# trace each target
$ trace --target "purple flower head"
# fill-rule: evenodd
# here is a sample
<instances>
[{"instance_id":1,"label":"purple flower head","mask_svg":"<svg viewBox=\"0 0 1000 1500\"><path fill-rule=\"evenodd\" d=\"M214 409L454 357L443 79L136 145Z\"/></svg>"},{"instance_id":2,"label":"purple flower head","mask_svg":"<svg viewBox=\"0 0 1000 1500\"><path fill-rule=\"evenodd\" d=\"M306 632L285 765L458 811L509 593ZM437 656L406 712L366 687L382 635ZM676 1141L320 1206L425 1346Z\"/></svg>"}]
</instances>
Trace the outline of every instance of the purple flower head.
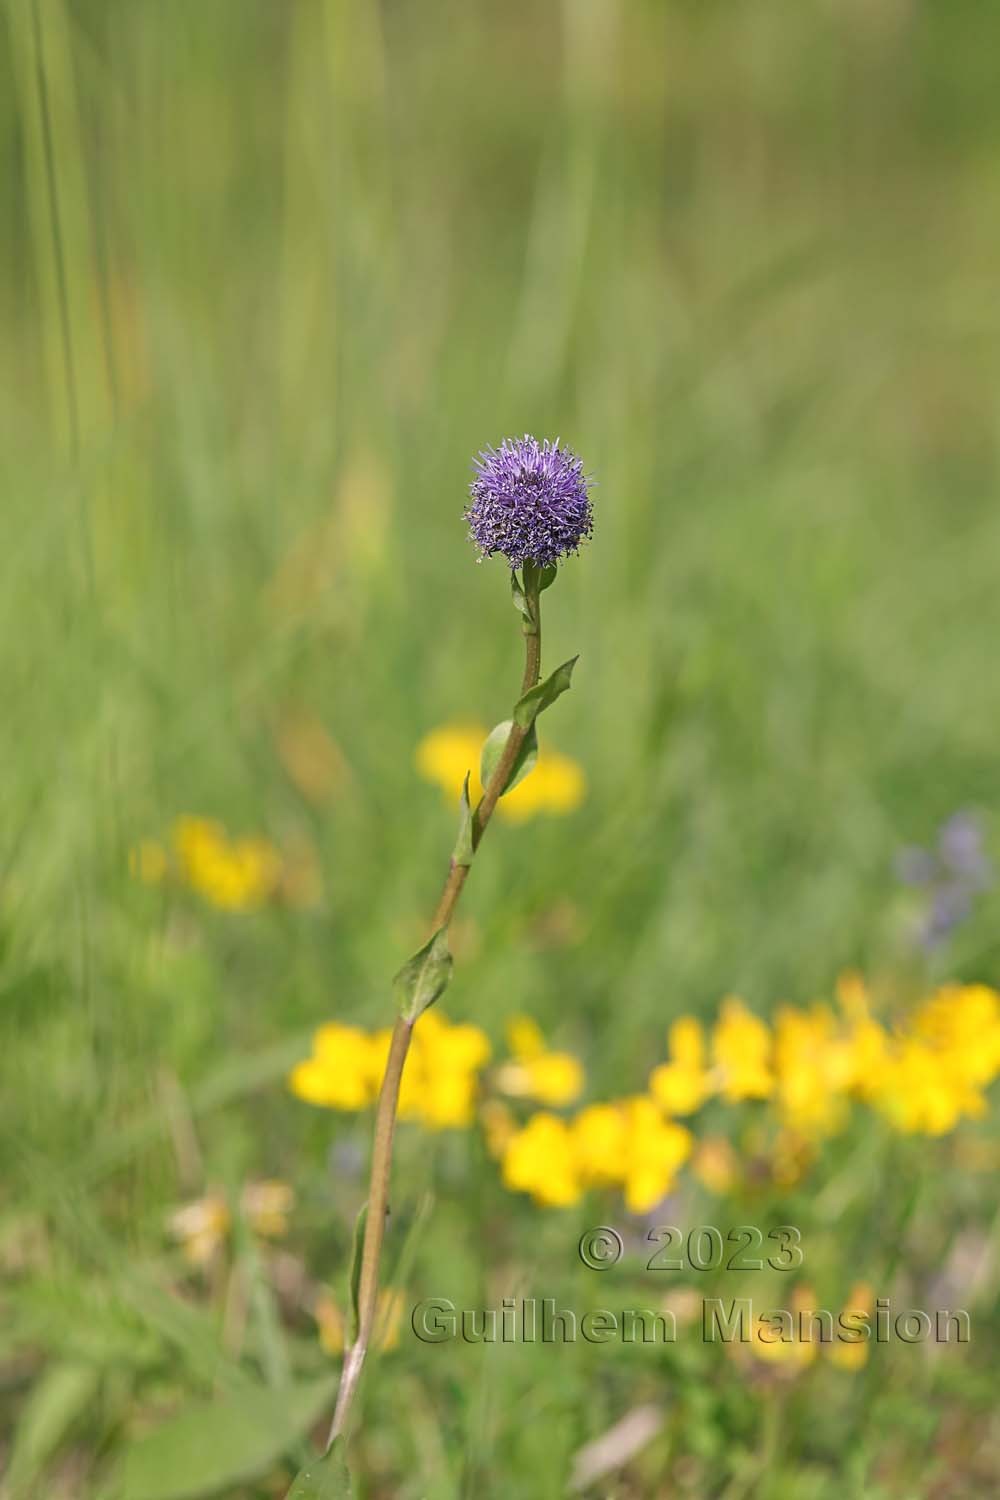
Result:
<instances>
[{"instance_id":1,"label":"purple flower head","mask_svg":"<svg viewBox=\"0 0 1000 1500\"><path fill-rule=\"evenodd\" d=\"M529 561L543 568L555 564L559 558L577 550L581 541L591 535L593 527L592 508L581 460L570 450L548 440L541 442L528 435L520 439L503 439L498 449L486 449L475 461L477 473L470 487L471 502L465 512L471 537L484 558L501 552L514 570Z\"/></svg>"}]
</instances>

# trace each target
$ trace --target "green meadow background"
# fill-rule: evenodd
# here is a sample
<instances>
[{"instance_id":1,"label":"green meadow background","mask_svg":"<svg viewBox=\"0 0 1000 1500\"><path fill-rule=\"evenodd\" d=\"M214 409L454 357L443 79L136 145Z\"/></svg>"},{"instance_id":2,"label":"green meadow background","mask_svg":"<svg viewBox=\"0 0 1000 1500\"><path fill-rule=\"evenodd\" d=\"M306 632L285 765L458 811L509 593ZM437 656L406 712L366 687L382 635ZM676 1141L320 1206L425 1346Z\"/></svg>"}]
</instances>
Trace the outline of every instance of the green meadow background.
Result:
<instances>
[{"instance_id":1,"label":"green meadow background","mask_svg":"<svg viewBox=\"0 0 1000 1500\"><path fill-rule=\"evenodd\" d=\"M337 1371L307 1320L289 1317L251 1242L235 1246L248 1289L245 1338L234 1340L225 1294L188 1278L163 1226L172 1208L214 1184L280 1176L298 1189L285 1259L339 1286L361 1182L343 1163L367 1143L367 1122L318 1113L289 1096L283 1075L323 1019L384 1024L391 976L432 910L452 840L451 815L413 768L414 745L435 724L504 718L520 672L520 643L502 562L477 566L461 519L472 453L507 434L561 435L595 475L596 536L546 597L546 661L581 653L573 690L545 722L553 742L585 767L589 798L576 815L493 829L462 904L466 939L446 1009L501 1039L504 1018L522 1009L586 1062L595 1099L640 1088L680 1010L708 1017L730 989L759 1011L828 994L839 971L1000 980L997 890L929 960L909 946L895 858L961 808L977 809L993 848L998 792L1000 237L1000 15L969 0L573 0L488 6L384 0L8 0L0 7L0 1070L5 1168L0 1196L0 1463L4 1500L156 1497L114 1478L128 1444L188 1403L234 1393L309 1401L259 1472L225 1471L214 1492L247 1500L282 1496ZM835 1179L821 1166L780 1218L802 1224L823 1306L848 1279L907 1271L911 1306L946 1266L975 1265L974 1343L962 1352L898 1350L874 1373L780 1391L725 1373L692 1343L659 1360L614 1351L402 1347L372 1369L352 1450L360 1496L440 1499L566 1495L575 1452L640 1402L667 1413L654 1447L586 1493L606 1497L949 1500L991 1493L1000 1480L1000 1432L991 1413L997 1258L995 1175L962 1175L941 1142L887 1142L873 1127ZM640 1305L649 1283L609 1289L575 1257L588 1212L538 1210L503 1192L463 1139L402 1132L397 1183L412 1293L496 1304L515 1259L546 1295ZM316 852L324 895L313 909L222 914L129 878L128 850L187 811ZM335 768L315 797L288 770L287 727L319 721L336 748ZM774 1223L774 1205L714 1206L709 1221Z\"/></svg>"}]
</instances>

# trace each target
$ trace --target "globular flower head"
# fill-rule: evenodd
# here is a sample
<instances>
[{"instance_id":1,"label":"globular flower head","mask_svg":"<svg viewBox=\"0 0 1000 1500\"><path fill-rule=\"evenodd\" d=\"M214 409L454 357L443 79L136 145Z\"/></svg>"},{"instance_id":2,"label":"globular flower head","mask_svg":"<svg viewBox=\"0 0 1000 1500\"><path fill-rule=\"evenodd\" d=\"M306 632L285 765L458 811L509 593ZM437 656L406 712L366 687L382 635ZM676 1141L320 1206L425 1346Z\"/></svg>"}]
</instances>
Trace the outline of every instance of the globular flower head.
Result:
<instances>
[{"instance_id":1,"label":"globular flower head","mask_svg":"<svg viewBox=\"0 0 1000 1500\"><path fill-rule=\"evenodd\" d=\"M471 537L483 557L502 553L514 569L529 562L546 568L577 549L593 530L593 513L581 460L570 450L546 439L541 444L529 434L520 439L504 439L497 449L487 449L475 460L476 474L470 487L471 501L465 513Z\"/></svg>"}]
</instances>

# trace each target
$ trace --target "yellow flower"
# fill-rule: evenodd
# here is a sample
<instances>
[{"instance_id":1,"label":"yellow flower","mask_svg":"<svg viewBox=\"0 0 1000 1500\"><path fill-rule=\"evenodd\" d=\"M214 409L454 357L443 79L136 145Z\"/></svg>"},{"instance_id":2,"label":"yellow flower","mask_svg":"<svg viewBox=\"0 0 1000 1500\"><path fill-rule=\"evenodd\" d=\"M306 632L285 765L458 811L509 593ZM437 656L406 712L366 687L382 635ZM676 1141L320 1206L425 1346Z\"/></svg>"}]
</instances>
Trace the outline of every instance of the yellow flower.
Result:
<instances>
[{"instance_id":1,"label":"yellow flower","mask_svg":"<svg viewBox=\"0 0 1000 1500\"><path fill-rule=\"evenodd\" d=\"M571 1124L573 1148L581 1177L589 1184L605 1185L622 1181L625 1168L628 1139L626 1112L617 1104L595 1104L585 1108L576 1115Z\"/></svg>"},{"instance_id":2,"label":"yellow flower","mask_svg":"<svg viewBox=\"0 0 1000 1500\"><path fill-rule=\"evenodd\" d=\"M288 1079L290 1089L297 1097L316 1105L350 1111L363 1109L374 1099L381 1075L378 1071L378 1042L357 1027L330 1022L318 1029L313 1038L312 1056L296 1065Z\"/></svg>"},{"instance_id":3,"label":"yellow flower","mask_svg":"<svg viewBox=\"0 0 1000 1500\"><path fill-rule=\"evenodd\" d=\"M398 1348L400 1326L404 1305L403 1293L398 1289L384 1288L378 1295L374 1332L375 1346L383 1352ZM324 1290L317 1299L312 1313L318 1325L321 1348L330 1356L343 1355L346 1341L344 1320L339 1307L331 1295Z\"/></svg>"},{"instance_id":4,"label":"yellow flower","mask_svg":"<svg viewBox=\"0 0 1000 1500\"><path fill-rule=\"evenodd\" d=\"M472 1073L458 1071L442 1073L431 1079L425 1090L420 1113L421 1122L429 1129L464 1128L472 1124L478 1082Z\"/></svg>"},{"instance_id":5,"label":"yellow flower","mask_svg":"<svg viewBox=\"0 0 1000 1500\"><path fill-rule=\"evenodd\" d=\"M733 1103L750 1098L768 1098L773 1093L774 1080L770 1067L771 1039L766 1025L747 1008L741 999L731 995L724 1000L720 1017L713 1031L713 1057L720 1076L720 1091L725 1099Z\"/></svg>"},{"instance_id":6,"label":"yellow flower","mask_svg":"<svg viewBox=\"0 0 1000 1500\"><path fill-rule=\"evenodd\" d=\"M611 1103L588 1106L577 1114L570 1127L579 1180L586 1186L622 1185L626 1204L631 1212L643 1212L659 1203L673 1185L677 1169L691 1152L692 1138L685 1128L665 1120L654 1101L646 1096L637 1096Z\"/></svg>"},{"instance_id":7,"label":"yellow flower","mask_svg":"<svg viewBox=\"0 0 1000 1500\"><path fill-rule=\"evenodd\" d=\"M431 1009L421 1016L414 1029L410 1051L401 1080L398 1111L400 1119L416 1120L429 1129L463 1128L473 1124L479 1072L490 1058L490 1042L480 1028L466 1024L451 1025L440 1012ZM375 1064L373 1074L375 1094L380 1086L392 1032L384 1029L373 1038Z\"/></svg>"},{"instance_id":8,"label":"yellow flower","mask_svg":"<svg viewBox=\"0 0 1000 1500\"><path fill-rule=\"evenodd\" d=\"M703 1029L694 1017L682 1016L669 1027L668 1044L671 1061L655 1068L650 1076L650 1091L665 1112L674 1115L687 1115L697 1110L711 1092L711 1078L704 1068L705 1048Z\"/></svg>"},{"instance_id":9,"label":"yellow flower","mask_svg":"<svg viewBox=\"0 0 1000 1500\"><path fill-rule=\"evenodd\" d=\"M877 1089L880 1075L885 1063L889 1047L889 1039L883 1027L870 1016L868 989L860 975L849 973L838 978L836 989L841 1012L846 1024L845 1039L851 1061L851 1092L861 1098L869 1099Z\"/></svg>"},{"instance_id":10,"label":"yellow flower","mask_svg":"<svg viewBox=\"0 0 1000 1500\"><path fill-rule=\"evenodd\" d=\"M418 1118L423 1097L424 1079L420 1061L420 1053L415 1030L400 1082L397 1110L398 1117L402 1120L412 1120ZM392 1029L388 1027L380 1029L371 1035L369 1066L367 1075L370 1101L374 1101L378 1096L390 1050Z\"/></svg>"},{"instance_id":11,"label":"yellow flower","mask_svg":"<svg viewBox=\"0 0 1000 1500\"><path fill-rule=\"evenodd\" d=\"M693 1139L687 1129L665 1119L654 1101L645 1095L584 1108L568 1123L548 1112L538 1112L508 1140L503 1157L503 1177L507 1187L531 1193L537 1203L559 1206L576 1202L587 1187L621 1183L629 1211L639 1213L654 1207L672 1187L677 1170L690 1154Z\"/></svg>"},{"instance_id":12,"label":"yellow flower","mask_svg":"<svg viewBox=\"0 0 1000 1500\"><path fill-rule=\"evenodd\" d=\"M567 1105L579 1097L584 1085L584 1070L578 1059L571 1054L548 1050L544 1037L534 1021L527 1017L517 1015L507 1026L507 1040L515 1060L504 1064L497 1070L495 1081L500 1091L512 1097L530 1098L555 1107Z\"/></svg>"},{"instance_id":13,"label":"yellow flower","mask_svg":"<svg viewBox=\"0 0 1000 1500\"><path fill-rule=\"evenodd\" d=\"M144 839L129 853L129 868L132 875L143 883L150 885L160 884L167 876L169 869L169 863L166 851L160 842L152 839Z\"/></svg>"},{"instance_id":14,"label":"yellow flower","mask_svg":"<svg viewBox=\"0 0 1000 1500\"><path fill-rule=\"evenodd\" d=\"M870 1338L864 1335L856 1341L849 1341L836 1336L846 1326L864 1334L863 1318L870 1318L874 1303L874 1289L866 1283L857 1283L852 1287L841 1313L834 1339L827 1351L830 1361L839 1368L849 1371L856 1371L864 1367L868 1360Z\"/></svg>"},{"instance_id":15,"label":"yellow flower","mask_svg":"<svg viewBox=\"0 0 1000 1500\"><path fill-rule=\"evenodd\" d=\"M541 812L559 815L574 811L583 801L586 791L586 780L581 767L570 758L556 751L542 747L534 768L522 782L502 797L497 806L498 814L512 822L523 822ZM470 774L470 797L474 804L482 795L483 790L479 775L481 752L489 732L479 724L461 723L431 730L418 744L415 753L415 768L424 779L439 786L451 800L459 798L466 774Z\"/></svg>"},{"instance_id":16,"label":"yellow flower","mask_svg":"<svg viewBox=\"0 0 1000 1500\"><path fill-rule=\"evenodd\" d=\"M971 1086L984 1087L991 1083L1000 1069L1000 995L985 985L950 985L939 989L919 1010L915 1018L914 1029L917 1035L925 1039L945 1058L949 1069Z\"/></svg>"},{"instance_id":17,"label":"yellow flower","mask_svg":"<svg viewBox=\"0 0 1000 1500\"><path fill-rule=\"evenodd\" d=\"M586 778L579 764L567 756L543 746L540 750L536 766L518 785L505 794L498 804L498 812L509 821L517 823L526 821L540 812L561 815L572 813L582 804L586 794Z\"/></svg>"},{"instance_id":18,"label":"yellow flower","mask_svg":"<svg viewBox=\"0 0 1000 1500\"><path fill-rule=\"evenodd\" d=\"M534 1019L526 1015L515 1015L508 1020L505 1026L505 1034L509 1050L518 1058L528 1058L539 1055L545 1051L546 1047L544 1035Z\"/></svg>"},{"instance_id":19,"label":"yellow flower","mask_svg":"<svg viewBox=\"0 0 1000 1500\"><path fill-rule=\"evenodd\" d=\"M854 1046L839 1035L835 1017L828 1007L817 1005L807 1012L783 1006L776 1017L774 1045L774 1067L778 1108L785 1122L798 1131L819 1136L830 1134L844 1122L845 1110L843 1095L854 1081L856 1064Z\"/></svg>"},{"instance_id":20,"label":"yellow flower","mask_svg":"<svg viewBox=\"0 0 1000 1500\"><path fill-rule=\"evenodd\" d=\"M415 754L416 769L424 779L439 786L450 798L457 799L460 795L466 774L470 774L470 796L474 801L483 794L478 772L482 748L488 732L481 725L465 723L443 726L431 731L419 742Z\"/></svg>"},{"instance_id":21,"label":"yellow flower","mask_svg":"<svg viewBox=\"0 0 1000 1500\"><path fill-rule=\"evenodd\" d=\"M1000 996L986 985L950 985L941 988L918 1008L909 1027L891 1040L884 1063L871 1093L872 1101L900 1131L938 1135L951 1131L963 1116L980 1117L987 1107L982 1091L1000 1071Z\"/></svg>"},{"instance_id":22,"label":"yellow flower","mask_svg":"<svg viewBox=\"0 0 1000 1500\"><path fill-rule=\"evenodd\" d=\"M571 1132L565 1121L551 1113L540 1112L533 1115L524 1126L511 1137L505 1148L502 1161L503 1180L509 1188L530 1193L538 1204L550 1206L565 1206L575 1203L581 1196L582 1189Z\"/></svg>"},{"instance_id":23,"label":"yellow flower","mask_svg":"<svg viewBox=\"0 0 1000 1500\"><path fill-rule=\"evenodd\" d=\"M906 1133L945 1134L956 1126L963 1114L975 1117L983 1114L986 1106L982 1096L949 1063L949 1059L921 1038L904 1037L899 1039L883 1073L874 1101L898 1130Z\"/></svg>"},{"instance_id":24,"label":"yellow flower","mask_svg":"<svg viewBox=\"0 0 1000 1500\"><path fill-rule=\"evenodd\" d=\"M792 1294L788 1317L755 1317L750 1351L757 1360L782 1367L785 1373L793 1376L799 1374L816 1360L820 1346L810 1326L809 1315L816 1311L816 1298L811 1288L797 1287Z\"/></svg>"},{"instance_id":25,"label":"yellow flower","mask_svg":"<svg viewBox=\"0 0 1000 1500\"><path fill-rule=\"evenodd\" d=\"M224 1242L229 1232L231 1220L228 1204L220 1194L210 1193L178 1209L170 1218L169 1225L172 1234L180 1243L186 1259L193 1265L204 1266L212 1260Z\"/></svg>"},{"instance_id":26,"label":"yellow flower","mask_svg":"<svg viewBox=\"0 0 1000 1500\"><path fill-rule=\"evenodd\" d=\"M241 1211L253 1232L264 1238L279 1238L284 1236L288 1229L288 1217L294 1204L294 1189L288 1184L276 1178L247 1183L241 1195Z\"/></svg>"},{"instance_id":27,"label":"yellow flower","mask_svg":"<svg viewBox=\"0 0 1000 1500\"><path fill-rule=\"evenodd\" d=\"M281 879L282 863L277 850L266 840L251 837L231 842L222 825L213 820L185 815L175 822L172 836L182 875L187 884L211 904L225 910L244 911L260 906L274 893Z\"/></svg>"},{"instance_id":28,"label":"yellow flower","mask_svg":"<svg viewBox=\"0 0 1000 1500\"><path fill-rule=\"evenodd\" d=\"M673 1186L677 1170L691 1153L693 1138L686 1128L664 1119L656 1103L645 1095L624 1101L626 1133L626 1150L624 1180L625 1203L630 1212L639 1213L649 1210L662 1200Z\"/></svg>"},{"instance_id":29,"label":"yellow flower","mask_svg":"<svg viewBox=\"0 0 1000 1500\"><path fill-rule=\"evenodd\" d=\"M474 1072L488 1063L491 1051L489 1040L480 1028L466 1023L450 1024L440 1011L430 1010L422 1015L414 1031L414 1038L424 1054L425 1065L430 1072L465 1071Z\"/></svg>"},{"instance_id":30,"label":"yellow flower","mask_svg":"<svg viewBox=\"0 0 1000 1500\"><path fill-rule=\"evenodd\" d=\"M415 1026L413 1041L416 1048L413 1086L417 1091L419 1100L416 1111L423 1124L432 1129L467 1127L473 1120L479 1070L488 1062L491 1050L488 1038L480 1028L467 1024L449 1024L443 1015L436 1011L427 1011Z\"/></svg>"}]
</instances>

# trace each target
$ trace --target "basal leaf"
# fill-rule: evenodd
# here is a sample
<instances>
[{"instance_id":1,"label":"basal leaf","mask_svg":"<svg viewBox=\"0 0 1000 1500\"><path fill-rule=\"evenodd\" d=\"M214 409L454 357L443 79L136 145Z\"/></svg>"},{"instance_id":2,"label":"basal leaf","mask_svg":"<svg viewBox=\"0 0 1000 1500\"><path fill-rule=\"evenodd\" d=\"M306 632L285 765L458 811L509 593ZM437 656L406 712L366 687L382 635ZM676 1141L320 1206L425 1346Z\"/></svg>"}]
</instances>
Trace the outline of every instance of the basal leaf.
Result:
<instances>
[{"instance_id":1,"label":"basal leaf","mask_svg":"<svg viewBox=\"0 0 1000 1500\"><path fill-rule=\"evenodd\" d=\"M58 1363L49 1366L32 1388L22 1411L16 1428L6 1476L8 1491L13 1498L41 1493L36 1484L41 1471L94 1399L102 1375L99 1366L91 1364Z\"/></svg>"},{"instance_id":2,"label":"basal leaf","mask_svg":"<svg viewBox=\"0 0 1000 1500\"><path fill-rule=\"evenodd\" d=\"M337 1383L336 1375L319 1381L277 1389L258 1388L213 1402L192 1403L150 1433L135 1439L123 1454L109 1493L125 1500L191 1500L228 1493L267 1471L319 1418L330 1405ZM330 1496L349 1492L329 1490Z\"/></svg>"},{"instance_id":3,"label":"basal leaf","mask_svg":"<svg viewBox=\"0 0 1000 1500\"><path fill-rule=\"evenodd\" d=\"M353 1493L341 1439L337 1438L324 1455L309 1463L301 1470L285 1500L350 1500Z\"/></svg>"}]
</instances>

